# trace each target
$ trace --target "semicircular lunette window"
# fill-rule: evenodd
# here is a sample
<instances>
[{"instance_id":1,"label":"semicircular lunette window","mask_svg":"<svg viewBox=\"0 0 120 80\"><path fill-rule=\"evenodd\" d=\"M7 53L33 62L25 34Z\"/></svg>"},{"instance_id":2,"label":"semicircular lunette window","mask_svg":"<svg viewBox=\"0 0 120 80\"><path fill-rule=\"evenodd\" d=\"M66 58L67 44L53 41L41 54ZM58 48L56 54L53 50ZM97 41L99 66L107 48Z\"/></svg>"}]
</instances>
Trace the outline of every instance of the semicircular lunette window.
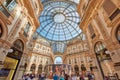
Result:
<instances>
[{"instance_id":1,"label":"semicircular lunette window","mask_svg":"<svg viewBox=\"0 0 120 80\"><path fill-rule=\"evenodd\" d=\"M120 24L117 30L117 35L116 35L119 42L120 42Z\"/></svg>"},{"instance_id":2,"label":"semicircular lunette window","mask_svg":"<svg viewBox=\"0 0 120 80\"><path fill-rule=\"evenodd\" d=\"M1 24L0 25L0 39L2 36L3 32Z\"/></svg>"},{"instance_id":3,"label":"semicircular lunette window","mask_svg":"<svg viewBox=\"0 0 120 80\"><path fill-rule=\"evenodd\" d=\"M67 2L63 1L65 2L61 1L52 1L54 2L50 2L45 5L44 4L44 9L42 13L41 14L39 19L41 24L39 28L38 27L37 32L43 37L44 37L49 40L56 41L66 41L72 39L76 37L82 32L80 28L79 29L80 18L78 12L77 14L76 5L74 3L70 3L69 1Z\"/></svg>"}]
</instances>

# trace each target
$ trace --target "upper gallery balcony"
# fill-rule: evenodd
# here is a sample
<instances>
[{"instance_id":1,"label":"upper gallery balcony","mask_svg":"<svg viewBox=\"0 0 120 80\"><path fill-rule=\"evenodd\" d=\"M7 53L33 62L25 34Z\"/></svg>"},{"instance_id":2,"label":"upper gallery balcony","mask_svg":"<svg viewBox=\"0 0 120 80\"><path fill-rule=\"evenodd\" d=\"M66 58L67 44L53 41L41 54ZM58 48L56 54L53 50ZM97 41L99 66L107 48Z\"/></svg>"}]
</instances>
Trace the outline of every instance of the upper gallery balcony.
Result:
<instances>
[{"instance_id":1,"label":"upper gallery balcony","mask_svg":"<svg viewBox=\"0 0 120 80\"><path fill-rule=\"evenodd\" d=\"M39 1L39 6L36 4L37 8L35 8L35 4L34 1L30 0L23 0L24 6L27 8L28 12L33 19L34 23L36 27L39 27L40 23L39 22L38 16L39 16L42 9L41 3ZM39 8L39 14L36 13L36 9L38 9Z\"/></svg>"},{"instance_id":2,"label":"upper gallery balcony","mask_svg":"<svg viewBox=\"0 0 120 80\"><path fill-rule=\"evenodd\" d=\"M12 11L13 11L17 4L15 0L9 0L2 2L0 0L0 13L4 15L2 16L5 16L8 20L10 23L11 19L13 19Z\"/></svg>"}]
</instances>

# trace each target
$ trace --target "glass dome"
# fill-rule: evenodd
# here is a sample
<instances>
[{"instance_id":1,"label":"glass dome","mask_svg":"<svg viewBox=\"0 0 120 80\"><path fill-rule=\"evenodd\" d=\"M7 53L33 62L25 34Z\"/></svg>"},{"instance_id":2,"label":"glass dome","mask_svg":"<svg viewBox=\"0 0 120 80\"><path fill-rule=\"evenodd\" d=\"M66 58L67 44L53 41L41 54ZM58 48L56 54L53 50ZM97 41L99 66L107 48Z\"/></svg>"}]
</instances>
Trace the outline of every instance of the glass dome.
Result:
<instances>
[{"instance_id":1,"label":"glass dome","mask_svg":"<svg viewBox=\"0 0 120 80\"><path fill-rule=\"evenodd\" d=\"M39 19L41 24L39 28L37 30L38 33L43 37L49 40L54 41L67 41L76 37L82 32L80 28L79 29L80 18L78 12L77 14L76 6L75 4L68 1L52 1L48 2L48 3L44 5L44 9L42 13L41 14Z\"/></svg>"}]
</instances>

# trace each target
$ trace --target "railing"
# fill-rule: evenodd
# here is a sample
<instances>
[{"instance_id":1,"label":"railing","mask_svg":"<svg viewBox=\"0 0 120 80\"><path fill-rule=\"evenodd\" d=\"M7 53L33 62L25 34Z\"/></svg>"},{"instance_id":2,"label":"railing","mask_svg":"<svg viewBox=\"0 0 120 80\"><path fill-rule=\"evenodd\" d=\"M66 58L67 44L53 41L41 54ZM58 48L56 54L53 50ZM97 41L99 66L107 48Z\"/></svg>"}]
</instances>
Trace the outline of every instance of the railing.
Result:
<instances>
[{"instance_id":1,"label":"railing","mask_svg":"<svg viewBox=\"0 0 120 80\"><path fill-rule=\"evenodd\" d=\"M100 61L105 61L106 60L111 61L111 58L109 57L102 57L101 56Z\"/></svg>"},{"instance_id":2,"label":"railing","mask_svg":"<svg viewBox=\"0 0 120 80\"><path fill-rule=\"evenodd\" d=\"M7 7L8 11L10 11L10 12L14 9L16 5L16 1L12 0L8 6Z\"/></svg>"},{"instance_id":3,"label":"railing","mask_svg":"<svg viewBox=\"0 0 120 80\"><path fill-rule=\"evenodd\" d=\"M6 7L1 4L0 6L0 10L5 16L9 18L10 14L6 8Z\"/></svg>"},{"instance_id":4,"label":"railing","mask_svg":"<svg viewBox=\"0 0 120 80\"><path fill-rule=\"evenodd\" d=\"M2 4L0 4L0 10L5 16L9 18L11 14L9 13L12 12L16 5L16 1L12 0L9 5L6 6Z\"/></svg>"}]
</instances>

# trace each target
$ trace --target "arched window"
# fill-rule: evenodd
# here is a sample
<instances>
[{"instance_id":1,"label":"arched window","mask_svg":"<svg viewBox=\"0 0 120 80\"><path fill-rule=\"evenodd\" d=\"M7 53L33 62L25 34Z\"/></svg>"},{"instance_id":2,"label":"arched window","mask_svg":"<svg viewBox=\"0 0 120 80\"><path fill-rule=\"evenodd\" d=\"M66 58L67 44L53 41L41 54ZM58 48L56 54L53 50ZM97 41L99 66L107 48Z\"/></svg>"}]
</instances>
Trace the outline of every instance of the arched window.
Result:
<instances>
[{"instance_id":1,"label":"arched window","mask_svg":"<svg viewBox=\"0 0 120 80\"><path fill-rule=\"evenodd\" d=\"M75 72L79 72L79 69L78 65L75 65L74 68Z\"/></svg>"},{"instance_id":2,"label":"arched window","mask_svg":"<svg viewBox=\"0 0 120 80\"><path fill-rule=\"evenodd\" d=\"M117 39L119 42L120 44L120 24L117 29L116 34Z\"/></svg>"},{"instance_id":3,"label":"arched window","mask_svg":"<svg viewBox=\"0 0 120 80\"><path fill-rule=\"evenodd\" d=\"M27 67L27 63L25 63L24 66L25 70Z\"/></svg>"},{"instance_id":4,"label":"arched window","mask_svg":"<svg viewBox=\"0 0 120 80\"><path fill-rule=\"evenodd\" d=\"M1 24L0 25L0 39L2 37L3 31Z\"/></svg>"},{"instance_id":5,"label":"arched window","mask_svg":"<svg viewBox=\"0 0 120 80\"><path fill-rule=\"evenodd\" d=\"M24 47L23 42L19 39L17 39L13 44L11 48L13 51L12 53L8 53L7 56L17 59L19 59L20 60L22 56Z\"/></svg>"},{"instance_id":6,"label":"arched window","mask_svg":"<svg viewBox=\"0 0 120 80\"><path fill-rule=\"evenodd\" d=\"M63 63L62 59L63 58L59 56L55 58L54 63L57 64L62 64Z\"/></svg>"},{"instance_id":7,"label":"arched window","mask_svg":"<svg viewBox=\"0 0 120 80\"><path fill-rule=\"evenodd\" d=\"M93 71L93 64L90 63L90 71Z\"/></svg>"},{"instance_id":8,"label":"arched window","mask_svg":"<svg viewBox=\"0 0 120 80\"><path fill-rule=\"evenodd\" d=\"M19 39L17 40L13 43L13 47L17 48L19 51L23 51L24 47L23 42Z\"/></svg>"},{"instance_id":9,"label":"arched window","mask_svg":"<svg viewBox=\"0 0 120 80\"><path fill-rule=\"evenodd\" d=\"M95 52L97 53L105 49L105 45L101 42L100 41L96 43L95 48Z\"/></svg>"},{"instance_id":10,"label":"arched window","mask_svg":"<svg viewBox=\"0 0 120 80\"><path fill-rule=\"evenodd\" d=\"M107 50L104 44L102 43L104 42L98 41L95 45L94 49L96 54L97 54L98 59L101 61L107 60L111 59L110 54L109 54L106 52Z\"/></svg>"},{"instance_id":11,"label":"arched window","mask_svg":"<svg viewBox=\"0 0 120 80\"><path fill-rule=\"evenodd\" d=\"M81 69L82 71L86 71L86 68L84 64L81 64Z\"/></svg>"},{"instance_id":12,"label":"arched window","mask_svg":"<svg viewBox=\"0 0 120 80\"><path fill-rule=\"evenodd\" d=\"M40 64L38 68L38 74L42 73L42 64Z\"/></svg>"},{"instance_id":13,"label":"arched window","mask_svg":"<svg viewBox=\"0 0 120 80\"><path fill-rule=\"evenodd\" d=\"M69 58L69 64L71 64L71 60Z\"/></svg>"},{"instance_id":14,"label":"arched window","mask_svg":"<svg viewBox=\"0 0 120 80\"><path fill-rule=\"evenodd\" d=\"M32 64L30 70L31 71L35 71L36 65L34 64Z\"/></svg>"},{"instance_id":15,"label":"arched window","mask_svg":"<svg viewBox=\"0 0 120 80\"><path fill-rule=\"evenodd\" d=\"M94 47L94 48L96 59L98 63L99 68L101 72L102 77L105 78L103 77L108 74L105 73L108 72L112 69L113 65L111 65L112 60L111 59L110 54L105 46L103 42L100 41L96 42L95 46ZM106 68L105 69L105 67L106 67ZM109 67L109 68L108 69L108 67Z\"/></svg>"}]
</instances>

